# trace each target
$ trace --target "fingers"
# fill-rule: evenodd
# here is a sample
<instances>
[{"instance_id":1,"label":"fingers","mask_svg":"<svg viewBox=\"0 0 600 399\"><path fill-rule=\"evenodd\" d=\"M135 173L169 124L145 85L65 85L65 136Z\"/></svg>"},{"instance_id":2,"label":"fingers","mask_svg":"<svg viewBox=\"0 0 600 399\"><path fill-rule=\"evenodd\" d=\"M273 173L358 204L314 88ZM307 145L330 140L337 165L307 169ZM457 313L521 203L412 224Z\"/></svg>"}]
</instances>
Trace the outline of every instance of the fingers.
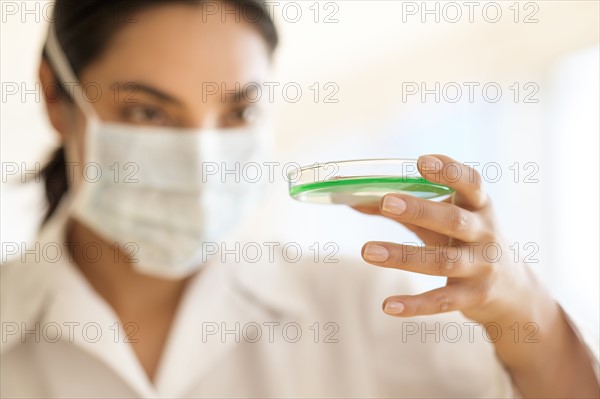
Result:
<instances>
[{"instance_id":1,"label":"fingers","mask_svg":"<svg viewBox=\"0 0 600 399\"><path fill-rule=\"evenodd\" d=\"M448 236L429 230L425 228L408 223L400 223L405 227L412 232L427 245L446 245L450 242ZM373 204L352 206L353 209L364 214L381 216L380 201ZM450 198L439 202L444 203L449 202Z\"/></svg>"},{"instance_id":2,"label":"fingers","mask_svg":"<svg viewBox=\"0 0 600 399\"><path fill-rule=\"evenodd\" d=\"M475 169L446 156L437 154L421 156L417 161L417 165L422 176L426 179L432 182L442 184L452 188L456 191L455 203L473 210L480 209L484 207L488 201L487 196L483 189L483 181L480 175Z\"/></svg>"},{"instance_id":3,"label":"fingers","mask_svg":"<svg viewBox=\"0 0 600 399\"><path fill-rule=\"evenodd\" d=\"M383 309L385 313L395 316L407 317L425 315L429 315L459 310L465 310L476 306L484 301L484 295L482 290L478 288L464 284L450 285L420 294L412 296L395 296L387 298L383 304Z\"/></svg>"},{"instance_id":4,"label":"fingers","mask_svg":"<svg viewBox=\"0 0 600 399\"><path fill-rule=\"evenodd\" d=\"M361 253L364 260L376 266L399 269L428 275L452 277L472 277L487 272L489 264L479 257L475 252L463 247L451 246L438 246L422 247L383 242L368 242L363 247Z\"/></svg>"},{"instance_id":5,"label":"fingers","mask_svg":"<svg viewBox=\"0 0 600 399\"><path fill-rule=\"evenodd\" d=\"M396 194L389 194L384 196L380 206L380 210L382 215L402 223L406 223L414 225L466 242L475 242L486 236L487 231L483 225L481 219L475 214L458 206L446 203L440 203L421 199L406 195Z\"/></svg>"}]
</instances>

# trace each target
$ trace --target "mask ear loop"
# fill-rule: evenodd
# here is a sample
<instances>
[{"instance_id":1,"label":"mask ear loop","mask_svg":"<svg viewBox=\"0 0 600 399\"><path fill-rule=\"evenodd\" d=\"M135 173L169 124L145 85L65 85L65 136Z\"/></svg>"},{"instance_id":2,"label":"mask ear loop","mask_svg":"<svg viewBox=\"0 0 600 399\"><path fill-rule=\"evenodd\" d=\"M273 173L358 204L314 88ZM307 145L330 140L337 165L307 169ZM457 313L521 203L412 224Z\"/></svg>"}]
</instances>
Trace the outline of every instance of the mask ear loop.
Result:
<instances>
[{"instance_id":1,"label":"mask ear loop","mask_svg":"<svg viewBox=\"0 0 600 399\"><path fill-rule=\"evenodd\" d=\"M95 110L86 96L83 89L76 76L69 61L58 40L54 22L50 22L49 25L47 39L45 46L47 55L59 81L63 84L64 88L68 84L72 84L73 88L72 95L75 102L85 115L88 122L95 124L100 121Z\"/></svg>"},{"instance_id":2,"label":"mask ear loop","mask_svg":"<svg viewBox=\"0 0 600 399\"><path fill-rule=\"evenodd\" d=\"M100 123L100 120L94 108L86 96L82 87L78 80L66 55L59 42L56 31L55 23L50 21L45 46L47 56L58 81L69 93L76 105L81 111L85 117L86 125L83 138L84 159L81 161L86 162L89 158L87 142L91 139L91 135L96 131ZM78 142L73 136L70 140L66 140L65 145L65 152L67 163L67 175L72 189L78 190L78 186L82 185L83 175L72 176L68 174L75 169L71 166L79 162L78 158ZM67 84L72 85L72 90L68 90ZM72 193L68 197L78 197ZM71 198L71 207L75 199Z\"/></svg>"}]
</instances>

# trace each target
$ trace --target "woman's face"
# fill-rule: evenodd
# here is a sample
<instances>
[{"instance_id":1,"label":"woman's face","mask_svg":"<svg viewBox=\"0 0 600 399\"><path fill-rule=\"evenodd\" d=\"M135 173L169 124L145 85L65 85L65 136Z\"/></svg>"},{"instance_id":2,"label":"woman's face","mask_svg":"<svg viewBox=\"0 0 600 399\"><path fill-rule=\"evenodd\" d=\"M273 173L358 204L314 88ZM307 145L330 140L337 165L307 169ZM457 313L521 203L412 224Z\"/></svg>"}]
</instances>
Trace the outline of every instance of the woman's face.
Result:
<instances>
[{"instance_id":1,"label":"woman's face","mask_svg":"<svg viewBox=\"0 0 600 399\"><path fill-rule=\"evenodd\" d=\"M96 100L93 104L98 115L105 121L142 125L197 128L217 128L240 127L250 124L264 111L263 106L251 89L267 80L270 67L269 47L257 28L241 17L237 22L234 14L227 14L222 21L221 14L207 15L202 12L202 7L177 3L150 8L137 14L114 35L105 52L81 71L80 80L88 96ZM59 121L58 125L65 141L76 137L78 142L85 126L83 115L77 111L76 115L62 115L72 121ZM101 90L101 95L96 94L98 86Z\"/></svg>"}]
</instances>

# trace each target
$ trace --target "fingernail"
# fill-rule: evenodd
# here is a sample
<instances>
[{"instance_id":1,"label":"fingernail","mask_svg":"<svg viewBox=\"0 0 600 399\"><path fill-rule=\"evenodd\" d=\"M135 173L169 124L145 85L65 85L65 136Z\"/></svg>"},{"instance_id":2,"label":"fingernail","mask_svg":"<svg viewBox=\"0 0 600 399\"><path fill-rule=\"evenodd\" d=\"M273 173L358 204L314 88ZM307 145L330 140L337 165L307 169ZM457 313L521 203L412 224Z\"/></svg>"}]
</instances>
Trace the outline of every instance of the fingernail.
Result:
<instances>
[{"instance_id":1,"label":"fingernail","mask_svg":"<svg viewBox=\"0 0 600 399\"><path fill-rule=\"evenodd\" d=\"M406 202L402 199L397 197L391 196L386 196L383 201L382 210L387 213L398 215L402 214L406 208Z\"/></svg>"},{"instance_id":2,"label":"fingernail","mask_svg":"<svg viewBox=\"0 0 600 399\"><path fill-rule=\"evenodd\" d=\"M392 314L393 315L402 313L404 309L404 304L400 302L393 301L389 301L385 304L384 308L384 312L388 314Z\"/></svg>"},{"instance_id":3,"label":"fingernail","mask_svg":"<svg viewBox=\"0 0 600 399\"><path fill-rule=\"evenodd\" d=\"M387 248L379 245L372 244L368 244L365 249L364 254L364 258L369 261L378 262L384 262L388 259L389 255Z\"/></svg>"},{"instance_id":4,"label":"fingernail","mask_svg":"<svg viewBox=\"0 0 600 399\"><path fill-rule=\"evenodd\" d=\"M442 167L443 164L441 160L437 158L432 156L427 155L419 158L419 162L423 170L432 171L439 171L443 168Z\"/></svg>"}]
</instances>

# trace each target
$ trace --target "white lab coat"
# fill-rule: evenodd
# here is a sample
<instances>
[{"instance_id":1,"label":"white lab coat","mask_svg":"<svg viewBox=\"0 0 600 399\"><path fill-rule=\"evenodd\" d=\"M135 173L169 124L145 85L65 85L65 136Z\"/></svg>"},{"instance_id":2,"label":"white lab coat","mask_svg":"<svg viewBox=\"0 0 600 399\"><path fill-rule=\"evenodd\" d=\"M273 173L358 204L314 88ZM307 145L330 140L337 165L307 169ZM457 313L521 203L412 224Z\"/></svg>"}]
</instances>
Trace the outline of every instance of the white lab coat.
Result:
<instances>
[{"instance_id":1,"label":"white lab coat","mask_svg":"<svg viewBox=\"0 0 600 399\"><path fill-rule=\"evenodd\" d=\"M259 263L211 262L188 286L170 333L154 383L148 380L123 332L137 327L121 325L112 309L96 292L70 261L64 243L65 210L60 209L40 233L39 260L31 252L23 262L4 265L1 270L1 311L2 325L1 370L1 397L141 397L145 398L242 397L507 397L518 395L482 329L455 312L442 315L404 319L387 316L380 310L382 299L389 295L414 292L405 273L368 266L358 259L331 264L315 263L310 259L296 263L263 259ZM597 365L597 355L589 360ZM57 247L63 252L55 257Z\"/></svg>"}]
</instances>

